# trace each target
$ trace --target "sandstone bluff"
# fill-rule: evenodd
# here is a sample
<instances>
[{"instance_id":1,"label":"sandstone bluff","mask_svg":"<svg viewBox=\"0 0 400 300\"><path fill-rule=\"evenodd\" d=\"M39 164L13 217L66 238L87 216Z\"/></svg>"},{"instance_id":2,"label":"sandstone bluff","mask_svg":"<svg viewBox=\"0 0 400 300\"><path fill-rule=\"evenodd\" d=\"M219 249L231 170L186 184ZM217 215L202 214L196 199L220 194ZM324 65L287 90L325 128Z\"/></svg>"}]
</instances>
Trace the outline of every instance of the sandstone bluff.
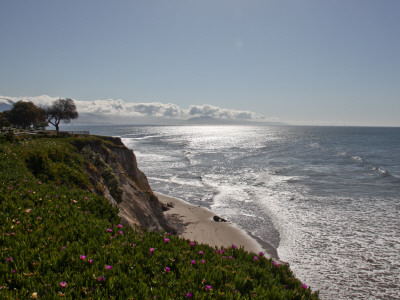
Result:
<instances>
[{"instance_id":1,"label":"sandstone bluff","mask_svg":"<svg viewBox=\"0 0 400 300\"><path fill-rule=\"evenodd\" d=\"M133 227L141 227L153 231L164 231L175 233L176 231L167 221L163 213L163 206L151 189L146 176L143 172L139 170L134 152L124 146L120 138L110 137L98 137L98 139L74 142L75 146L81 151L85 148L89 147L93 152L97 153L112 170L117 177L119 182L119 187L122 191L122 201L118 201L113 197L111 192L105 181L96 169L92 168L88 168L90 177L93 184L98 187L93 192L104 195L114 206L118 206L119 210L119 214L123 221Z\"/></svg>"}]
</instances>

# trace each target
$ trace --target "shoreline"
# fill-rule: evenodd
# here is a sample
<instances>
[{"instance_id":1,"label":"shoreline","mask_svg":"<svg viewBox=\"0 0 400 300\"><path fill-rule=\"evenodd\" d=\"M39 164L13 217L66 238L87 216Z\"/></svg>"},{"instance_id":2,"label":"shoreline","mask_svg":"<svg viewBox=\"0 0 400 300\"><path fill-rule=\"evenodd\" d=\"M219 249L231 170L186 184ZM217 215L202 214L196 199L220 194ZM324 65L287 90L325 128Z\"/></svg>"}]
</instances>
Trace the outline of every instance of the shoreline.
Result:
<instances>
[{"instance_id":1,"label":"shoreline","mask_svg":"<svg viewBox=\"0 0 400 300\"><path fill-rule=\"evenodd\" d=\"M170 224L177 228L177 235L184 238L201 243L207 244L213 247L230 247L235 244L238 247L243 247L245 251L256 253L263 252L267 257L280 262L276 249L266 242L241 229L230 222L217 222L212 219L216 214L206 207L197 206L189 203L181 199L154 192L160 202L166 205L172 204L170 208L164 214Z\"/></svg>"}]
</instances>

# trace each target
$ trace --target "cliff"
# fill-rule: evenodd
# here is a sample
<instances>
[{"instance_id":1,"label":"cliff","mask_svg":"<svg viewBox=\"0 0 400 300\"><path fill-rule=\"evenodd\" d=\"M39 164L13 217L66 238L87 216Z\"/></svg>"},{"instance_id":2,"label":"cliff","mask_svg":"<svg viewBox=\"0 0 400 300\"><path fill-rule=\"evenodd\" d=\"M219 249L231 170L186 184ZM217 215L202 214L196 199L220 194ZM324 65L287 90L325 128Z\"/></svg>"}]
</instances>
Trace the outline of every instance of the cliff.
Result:
<instances>
[{"instance_id":1,"label":"cliff","mask_svg":"<svg viewBox=\"0 0 400 300\"><path fill-rule=\"evenodd\" d=\"M161 215L161 207L151 190L145 177L137 168L134 154L122 145L119 139L103 139L92 136L68 137L19 135L10 141L9 137L0 135L0 299L57 299L62 296L68 299L181 299L189 297L201 299L227 298L288 299L318 299L318 293L311 294L311 290L294 277L288 266L275 264L263 255L247 252L235 246L224 247L221 251L200 243L152 231L145 232L132 230L129 226L117 226L122 223L117 210L111 206L106 198L95 194L109 194L109 200L121 208L121 214L127 223L157 229L163 228L164 219ZM188 221L193 228L199 224L194 218L193 206L186 203ZM213 226L204 232L204 236L221 234L217 227ZM229 224L223 223L216 223L221 226ZM223 259L229 256L233 259Z\"/></svg>"},{"instance_id":2,"label":"cliff","mask_svg":"<svg viewBox=\"0 0 400 300\"><path fill-rule=\"evenodd\" d=\"M88 168L92 182L96 187L95 192L104 195L114 206L118 206L119 210L119 214L123 221L133 227L138 226L151 230L175 232L175 229L169 225L163 213L162 205L151 189L146 176L138 167L136 157L133 151L125 147L120 138L108 137L98 137L82 141L77 140L74 144L81 152L88 148L95 153L99 155L104 162L111 168L112 172L118 179L118 187L120 192L122 192L121 197L112 192L104 177L95 165Z\"/></svg>"}]
</instances>

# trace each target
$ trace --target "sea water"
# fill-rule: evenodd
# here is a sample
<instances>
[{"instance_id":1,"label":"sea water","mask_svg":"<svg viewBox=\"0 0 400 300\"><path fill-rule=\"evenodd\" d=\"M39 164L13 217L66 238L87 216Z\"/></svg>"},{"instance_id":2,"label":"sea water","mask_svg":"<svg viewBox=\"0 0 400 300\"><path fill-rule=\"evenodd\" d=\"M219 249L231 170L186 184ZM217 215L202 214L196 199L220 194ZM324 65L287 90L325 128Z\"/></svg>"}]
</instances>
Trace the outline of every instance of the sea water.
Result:
<instances>
[{"instance_id":1,"label":"sea water","mask_svg":"<svg viewBox=\"0 0 400 300\"><path fill-rule=\"evenodd\" d=\"M137 157L139 168L145 172L153 190L210 208L217 214L227 219L276 248L280 259L289 263L296 276L314 290L319 290L322 299L400 299L400 128L260 126L96 126L85 129L95 134L120 136L127 147L133 149Z\"/></svg>"}]
</instances>

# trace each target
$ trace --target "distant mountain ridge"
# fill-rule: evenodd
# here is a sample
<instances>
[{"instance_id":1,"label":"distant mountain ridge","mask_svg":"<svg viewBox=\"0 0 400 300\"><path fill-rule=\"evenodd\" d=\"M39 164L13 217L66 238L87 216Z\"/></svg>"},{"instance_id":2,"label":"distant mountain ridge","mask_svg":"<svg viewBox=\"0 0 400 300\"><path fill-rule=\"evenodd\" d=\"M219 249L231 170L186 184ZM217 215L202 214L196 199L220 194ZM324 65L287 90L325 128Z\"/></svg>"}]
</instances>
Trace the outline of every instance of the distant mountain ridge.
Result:
<instances>
[{"instance_id":1,"label":"distant mountain ridge","mask_svg":"<svg viewBox=\"0 0 400 300\"><path fill-rule=\"evenodd\" d=\"M185 121L186 124L195 125L258 125L282 125L286 123L277 122L257 121L247 120L243 120L221 119L215 118L208 116L203 116L199 117L196 117L190 118L186 120Z\"/></svg>"},{"instance_id":2,"label":"distant mountain ridge","mask_svg":"<svg viewBox=\"0 0 400 300\"><path fill-rule=\"evenodd\" d=\"M80 101L75 101L78 108L79 117L72 122L79 124L115 124L148 125L281 125L286 124L281 122L272 122L265 119L232 118L224 117L217 117L206 115L197 116L185 118L150 115L139 115L133 111L131 115L127 114L118 114L114 112L109 113L101 111L97 112L91 111L80 110ZM0 97L0 112L12 109L13 105L17 100L10 99L6 97ZM50 103L33 101L37 105L42 107ZM21 100L27 101L25 98Z\"/></svg>"}]
</instances>

